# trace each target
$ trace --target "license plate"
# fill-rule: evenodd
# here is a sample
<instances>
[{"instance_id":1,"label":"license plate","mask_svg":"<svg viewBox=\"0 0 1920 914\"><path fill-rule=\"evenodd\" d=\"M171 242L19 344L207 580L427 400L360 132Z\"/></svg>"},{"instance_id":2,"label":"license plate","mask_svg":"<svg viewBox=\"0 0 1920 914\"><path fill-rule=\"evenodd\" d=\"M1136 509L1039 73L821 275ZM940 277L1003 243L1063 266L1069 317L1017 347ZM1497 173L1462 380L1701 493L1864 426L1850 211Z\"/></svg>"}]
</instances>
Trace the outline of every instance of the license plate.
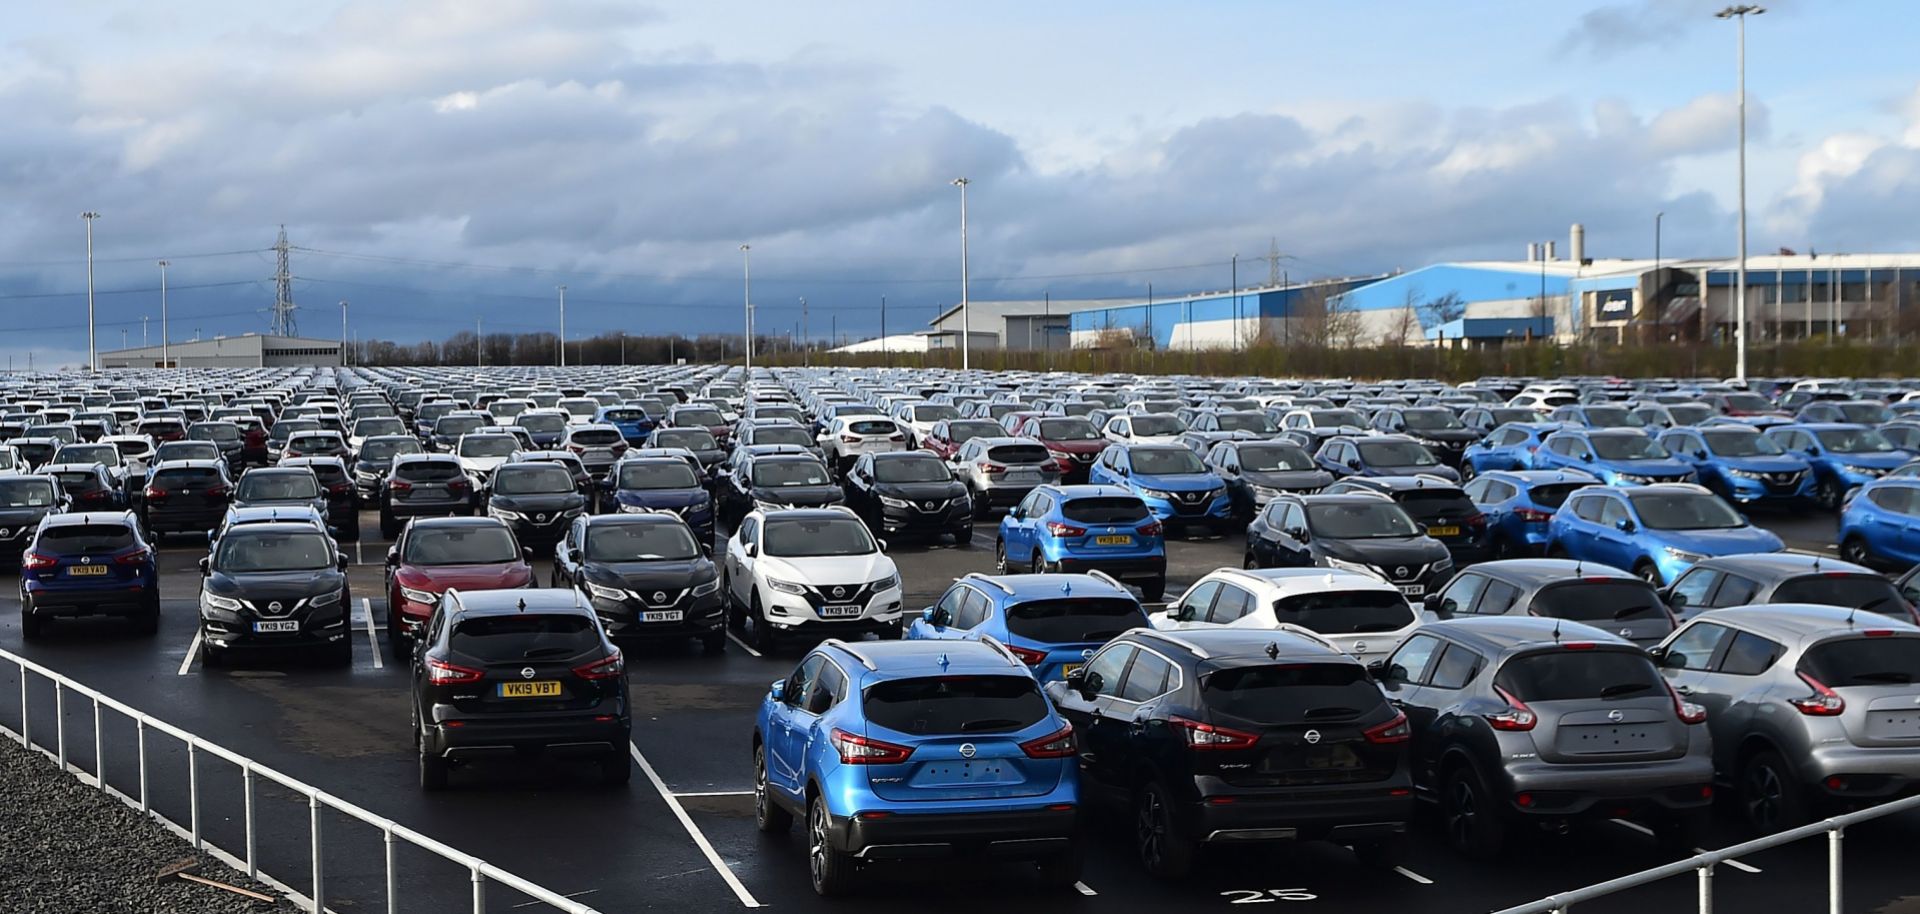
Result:
<instances>
[{"instance_id":1,"label":"license plate","mask_svg":"<svg viewBox=\"0 0 1920 914\"><path fill-rule=\"evenodd\" d=\"M414 496L439 496L445 494L446 490L442 487L438 486L432 486L416 485L413 490Z\"/></svg>"},{"instance_id":2,"label":"license plate","mask_svg":"<svg viewBox=\"0 0 1920 914\"><path fill-rule=\"evenodd\" d=\"M500 697L509 698L542 697L558 697L561 693L561 684L557 681L532 681L530 682L503 682L498 684L498 693Z\"/></svg>"},{"instance_id":3,"label":"license plate","mask_svg":"<svg viewBox=\"0 0 1920 914\"><path fill-rule=\"evenodd\" d=\"M1911 712L1880 713L1877 725L1870 724L1870 735L1883 738L1913 738L1920 737L1920 713Z\"/></svg>"},{"instance_id":4,"label":"license plate","mask_svg":"<svg viewBox=\"0 0 1920 914\"><path fill-rule=\"evenodd\" d=\"M1081 669L1085 665L1081 663L1072 663L1063 665L1061 674L1063 678Z\"/></svg>"},{"instance_id":5,"label":"license plate","mask_svg":"<svg viewBox=\"0 0 1920 914\"><path fill-rule=\"evenodd\" d=\"M287 621L263 621L254 623L253 628L256 633L297 633L301 629L298 621L289 620Z\"/></svg>"},{"instance_id":6,"label":"license plate","mask_svg":"<svg viewBox=\"0 0 1920 914\"><path fill-rule=\"evenodd\" d=\"M108 568L103 565L79 565L70 566L68 570L69 576L105 576L108 572Z\"/></svg>"},{"instance_id":7,"label":"license plate","mask_svg":"<svg viewBox=\"0 0 1920 914\"><path fill-rule=\"evenodd\" d=\"M829 605L821 607L820 614L821 618L837 618L856 617L862 614L864 607L857 605Z\"/></svg>"},{"instance_id":8,"label":"license plate","mask_svg":"<svg viewBox=\"0 0 1920 914\"><path fill-rule=\"evenodd\" d=\"M680 610L661 610L659 611L642 611L641 616L641 622L675 622L682 621L684 617L684 612Z\"/></svg>"},{"instance_id":9,"label":"license plate","mask_svg":"<svg viewBox=\"0 0 1920 914\"><path fill-rule=\"evenodd\" d=\"M1445 537L1458 536L1462 530L1459 526L1450 525L1448 526L1433 526L1428 528L1427 532L1430 536L1439 537Z\"/></svg>"},{"instance_id":10,"label":"license plate","mask_svg":"<svg viewBox=\"0 0 1920 914\"><path fill-rule=\"evenodd\" d=\"M1400 585L1399 589L1403 596L1412 597L1420 597L1425 595L1425 585Z\"/></svg>"},{"instance_id":11,"label":"license plate","mask_svg":"<svg viewBox=\"0 0 1920 914\"><path fill-rule=\"evenodd\" d=\"M1009 481L1035 481L1038 477L1038 472L1033 470L1011 470L1006 474Z\"/></svg>"},{"instance_id":12,"label":"license plate","mask_svg":"<svg viewBox=\"0 0 1920 914\"><path fill-rule=\"evenodd\" d=\"M1124 546L1132 544L1132 537L1128 535L1104 535L1096 537L1096 544L1104 546Z\"/></svg>"}]
</instances>

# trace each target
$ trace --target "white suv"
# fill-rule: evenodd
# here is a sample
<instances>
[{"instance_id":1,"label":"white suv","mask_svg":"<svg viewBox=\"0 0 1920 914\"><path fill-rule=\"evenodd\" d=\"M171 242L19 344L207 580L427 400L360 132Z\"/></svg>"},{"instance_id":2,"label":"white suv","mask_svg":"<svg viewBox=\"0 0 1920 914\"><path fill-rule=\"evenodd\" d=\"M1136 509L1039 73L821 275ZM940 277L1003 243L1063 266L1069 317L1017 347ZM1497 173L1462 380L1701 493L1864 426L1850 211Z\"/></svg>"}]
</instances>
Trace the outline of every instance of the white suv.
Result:
<instances>
[{"instance_id":1,"label":"white suv","mask_svg":"<svg viewBox=\"0 0 1920 914\"><path fill-rule=\"evenodd\" d=\"M831 469L842 474L862 455L907 450L906 435L895 420L884 416L857 414L833 418L816 440Z\"/></svg>"},{"instance_id":2,"label":"white suv","mask_svg":"<svg viewBox=\"0 0 1920 914\"><path fill-rule=\"evenodd\" d=\"M1181 444L1180 435L1188 430L1187 424L1175 415L1169 413L1118 414L1109 419L1103 431L1104 437L1111 442L1122 444Z\"/></svg>"},{"instance_id":3,"label":"white suv","mask_svg":"<svg viewBox=\"0 0 1920 914\"><path fill-rule=\"evenodd\" d=\"M471 432L461 436L452 451L467 476L473 480L476 487L487 484L496 470L509 459L515 451L521 449L521 443L514 435L504 433L496 426L477 432Z\"/></svg>"},{"instance_id":4,"label":"white suv","mask_svg":"<svg viewBox=\"0 0 1920 914\"><path fill-rule=\"evenodd\" d=\"M745 516L728 542L721 569L731 622L737 627L745 626L752 646L764 652L774 646L778 636L797 634L855 637L868 632L898 638L902 626L903 594L898 568L857 515L845 507L755 510Z\"/></svg>"},{"instance_id":5,"label":"white suv","mask_svg":"<svg viewBox=\"0 0 1920 914\"><path fill-rule=\"evenodd\" d=\"M1163 611L1149 615L1150 625L1161 630L1225 627L1263 629L1301 628L1308 631L1364 664L1390 655L1423 620L1394 585L1371 574L1318 568L1274 568L1254 570L1221 569L1208 574Z\"/></svg>"}]
</instances>

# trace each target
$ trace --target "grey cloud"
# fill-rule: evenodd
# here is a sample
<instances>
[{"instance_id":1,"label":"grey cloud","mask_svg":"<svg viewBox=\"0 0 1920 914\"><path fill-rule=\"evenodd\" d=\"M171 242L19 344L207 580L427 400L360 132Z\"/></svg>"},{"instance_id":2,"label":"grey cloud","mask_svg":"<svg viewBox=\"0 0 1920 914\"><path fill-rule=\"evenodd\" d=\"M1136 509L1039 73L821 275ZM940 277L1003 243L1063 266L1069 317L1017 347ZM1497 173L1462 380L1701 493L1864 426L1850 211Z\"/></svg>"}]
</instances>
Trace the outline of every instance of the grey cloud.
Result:
<instances>
[{"instance_id":1,"label":"grey cloud","mask_svg":"<svg viewBox=\"0 0 1920 914\"><path fill-rule=\"evenodd\" d=\"M1605 58L1649 47L1668 47L1677 43L1691 32L1710 21L1713 13L1727 5L1725 0L1639 0L1639 2L1608 4L1585 12L1560 41L1560 50L1583 52L1597 58Z\"/></svg>"}]
</instances>

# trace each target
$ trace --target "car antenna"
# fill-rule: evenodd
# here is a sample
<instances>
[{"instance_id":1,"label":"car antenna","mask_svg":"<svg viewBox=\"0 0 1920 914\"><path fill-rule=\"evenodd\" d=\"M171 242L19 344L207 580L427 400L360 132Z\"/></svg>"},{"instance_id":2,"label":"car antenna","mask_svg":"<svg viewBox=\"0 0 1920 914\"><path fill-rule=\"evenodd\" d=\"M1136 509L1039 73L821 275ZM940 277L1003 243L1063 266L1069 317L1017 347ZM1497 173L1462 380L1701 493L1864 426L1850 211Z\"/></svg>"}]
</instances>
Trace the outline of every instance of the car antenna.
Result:
<instances>
[{"instance_id":1,"label":"car antenna","mask_svg":"<svg viewBox=\"0 0 1920 914\"><path fill-rule=\"evenodd\" d=\"M1553 632L1553 637L1556 642L1561 641L1561 619L1556 616Z\"/></svg>"},{"instance_id":2,"label":"car antenna","mask_svg":"<svg viewBox=\"0 0 1920 914\"><path fill-rule=\"evenodd\" d=\"M1265 646L1265 652L1269 659L1276 659L1279 651L1276 643L1271 641Z\"/></svg>"},{"instance_id":3,"label":"car antenna","mask_svg":"<svg viewBox=\"0 0 1920 914\"><path fill-rule=\"evenodd\" d=\"M517 602L517 610L521 611L525 611L527 607L526 602L524 598L520 598Z\"/></svg>"},{"instance_id":4,"label":"car antenna","mask_svg":"<svg viewBox=\"0 0 1920 914\"><path fill-rule=\"evenodd\" d=\"M1855 617L1860 609L1857 606L1850 609L1847 617L1846 622L1849 627L1853 627L1855 624Z\"/></svg>"}]
</instances>

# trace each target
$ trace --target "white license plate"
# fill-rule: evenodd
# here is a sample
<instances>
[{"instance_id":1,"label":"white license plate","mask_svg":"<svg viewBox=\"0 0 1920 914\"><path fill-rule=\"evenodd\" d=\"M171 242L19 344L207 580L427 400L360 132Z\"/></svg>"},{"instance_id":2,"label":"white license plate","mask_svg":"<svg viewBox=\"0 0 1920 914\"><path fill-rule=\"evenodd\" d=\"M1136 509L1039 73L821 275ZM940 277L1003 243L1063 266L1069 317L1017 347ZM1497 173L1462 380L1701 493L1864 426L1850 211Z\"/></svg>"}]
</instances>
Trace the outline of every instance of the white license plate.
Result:
<instances>
[{"instance_id":1,"label":"white license plate","mask_svg":"<svg viewBox=\"0 0 1920 914\"><path fill-rule=\"evenodd\" d=\"M256 633L296 633L301 629L298 621L288 621L265 621L255 622L253 628Z\"/></svg>"},{"instance_id":2,"label":"white license plate","mask_svg":"<svg viewBox=\"0 0 1920 914\"><path fill-rule=\"evenodd\" d=\"M844 618L860 616L864 610L864 606L856 605L829 605L821 607L819 614L823 618Z\"/></svg>"},{"instance_id":3,"label":"white license plate","mask_svg":"<svg viewBox=\"0 0 1920 914\"><path fill-rule=\"evenodd\" d=\"M684 612L680 610L660 610L658 611L645 611L641 613L641 622L675 622L682 621L684 617Z\"/></svg>"},{"instance_id":4,"label":"white license plate","mask_svg":"<svg viewBox=\"0 0 1920 914\"><path fill-rule=\"evenodd\" d=\"M1412 597L1420 597L1425 595L1425 589L1424 585L1400 585L1399 589L1403 596Z\"/></svg>"},{"instance_id":5,"label":"white license plate","mask_svg":"<svg viewBox=\"0 0 1920 914\"><path fill-rule=\"evenodd\" d=\"M1006 474L1009 482L1037 482L1038 478L1038 472L1030 469L1024 470L1011 470Z\"/></svg>"}]
</instances>

